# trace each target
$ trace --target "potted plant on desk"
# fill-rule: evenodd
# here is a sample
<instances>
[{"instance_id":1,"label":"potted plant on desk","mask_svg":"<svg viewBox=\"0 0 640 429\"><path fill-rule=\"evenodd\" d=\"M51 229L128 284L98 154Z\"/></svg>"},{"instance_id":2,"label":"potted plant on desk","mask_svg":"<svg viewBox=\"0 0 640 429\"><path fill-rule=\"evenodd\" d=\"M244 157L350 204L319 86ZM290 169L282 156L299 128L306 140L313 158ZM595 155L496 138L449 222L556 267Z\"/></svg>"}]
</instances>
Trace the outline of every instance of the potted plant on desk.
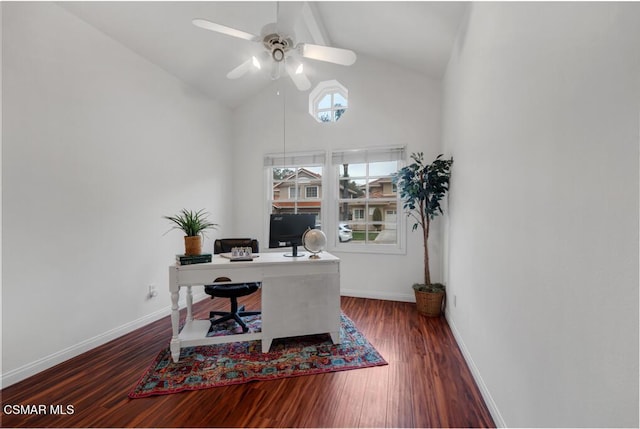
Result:
<instances>
[{"instance_id":1,"label":"potted plant on desk","mask_svg":"<svg viewBox=\"0 0 640 429\"><path fill-rule=\"evenodd\" d=\"M443 302L445 295L445 285L438 283L432 283L429 268L429 262L428 241L431 221L442 212L440 201L445 195L448 190L450 171L453 159L442 159L442 153L430 164L425 164L423 160L423 152L412 154L413 163L399 170L394 177L406 214L416 220L412 228L413 231L420 227L423 235L424 267L424 283L417 283L413 285L416 299L417 308L419 312L428 316L437 316L441 314Z\"/></svg>"},{"instance_id":2,"label":"potted plant on desk","mask_svg":"<svg viewBox=\"0 0 640 429\"><path fill-rule=\"evenodd\" d=\"M185 255L197 255L201 254L202 246L202 239L207 229L214 229L218 225L207 220L207 214L203 209L196 211L182 209L180 213L174 216L164 216L164 218L169 220L174 223L172 229L177 229L182 230L185 234Z\"/></svg>"}]
</instances>

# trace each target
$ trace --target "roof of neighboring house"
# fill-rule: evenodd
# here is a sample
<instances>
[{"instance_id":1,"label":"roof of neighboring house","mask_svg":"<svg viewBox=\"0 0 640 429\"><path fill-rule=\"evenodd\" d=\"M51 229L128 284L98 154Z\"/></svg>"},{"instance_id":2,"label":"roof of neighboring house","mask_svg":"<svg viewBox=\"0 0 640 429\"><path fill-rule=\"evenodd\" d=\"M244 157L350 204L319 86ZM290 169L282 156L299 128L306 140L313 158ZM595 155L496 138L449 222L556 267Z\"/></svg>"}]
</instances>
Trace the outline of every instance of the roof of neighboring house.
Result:
<instances>
[{"instance_id":1,"label":"roof of neighboring house","mask_svg":"<svg viewBox=\"0 0 640 429\"><path fill-rule=\"evenodd\" d=\"M340 194L342 197L342 192L345 188L344 183L344 181L340 181L339 190L341 191ZM348 187L347 188L347 192L353 195L357 196L358 192Z\"/></svg>"},{"instance_id":2,"label":"roof of neighboring house","mask_svg":"<svg viewBox=\"0 0 640 429\"><path fill-rule=\"evenodd\" d=\"M392 178L388 177L382 177L369 182L369 191L370 197L374 198L378 198L391 195L389 193L385 194L382 190L384 184L392 183ZM362 184L361 189L365 190L366 186ZM391 193L395 195L395 192Z\"/></svg>"},{"instance_id":3,"label":"roof of neighboring house","mask_svg":"<svg viewBox=\"0 0 640 429\"><path fill-rule=\"evenodd\" d=\"M278 188L282 185L284 181L288 181L292 179L297 175L298 177L303 176L312 179L319 180L323 179L321 175L313 172L304 168L299 168L296 173L292 173L279 181L274 186L274 188Z\"/></svg>"},{"instance_id":4,"label":"roof of neighboring house","mask_svg":"<svg viewBox=\"0 0 640 429\"><path fill-rule=\"evenodd\" d=\"M382 177L369 182L369 186L371 187L372 185L376 186L380 186L384 183L390 183L392 182L392 178L390 177Z\"/></svg>"},{"instance_id":5,"label":"roof of neighboring house","mask_svg":"<svg viewBox=\"0 0 640 429\"><path fill-rule=\"evenodd\" d=\"M313 200L309 201L296 201L298 202L290 201L274 201L271 206L276 209L283 208L291 208L295 206L299 208L320 208L321 206L320 200Z\"/></svg>"},{"instance_id":6,"label":"roof of neighboring house","mask_svg":"<svg viewBox=\"0 0 640 429\"><path fill-rule=\"evenodd\" d=\"M289 187L291 183L291 179L295 178L296 174L297 173L293 173L279 180L273 187L274 193L278 193L280 187ZM322 180L322 175L313 172L302 167L297 170L298 177L302 176L314 180ZM347 186L347 191L352 197L358 195L357 191L348 187ZM339 181L339 189L341 192L341 196L345 187L343 179ZM386 180L384 178L376 180Z\"/></svg>"}]
</instances>

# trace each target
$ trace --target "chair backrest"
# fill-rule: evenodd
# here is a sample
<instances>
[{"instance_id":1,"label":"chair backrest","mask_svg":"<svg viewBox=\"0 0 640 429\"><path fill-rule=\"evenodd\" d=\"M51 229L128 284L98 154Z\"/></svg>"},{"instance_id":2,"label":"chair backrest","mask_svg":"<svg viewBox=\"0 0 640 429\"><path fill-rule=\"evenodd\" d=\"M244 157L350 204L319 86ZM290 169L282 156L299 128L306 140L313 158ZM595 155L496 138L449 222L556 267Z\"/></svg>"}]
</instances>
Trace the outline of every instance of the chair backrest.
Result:
<instances>
[{"instance_id":1,"label":"chair backrest","mask_svg":"<svg viewBox=\"0 0 640 429\"><path fill-rule=\"evenodd\" d=\"M233 247L251 247L253 253L259 253L259 245L258 240L249 238L227 238L225 239L216 239L214 243L214 254L225 253L231 252Z\"/></svg>"}]
</instances>

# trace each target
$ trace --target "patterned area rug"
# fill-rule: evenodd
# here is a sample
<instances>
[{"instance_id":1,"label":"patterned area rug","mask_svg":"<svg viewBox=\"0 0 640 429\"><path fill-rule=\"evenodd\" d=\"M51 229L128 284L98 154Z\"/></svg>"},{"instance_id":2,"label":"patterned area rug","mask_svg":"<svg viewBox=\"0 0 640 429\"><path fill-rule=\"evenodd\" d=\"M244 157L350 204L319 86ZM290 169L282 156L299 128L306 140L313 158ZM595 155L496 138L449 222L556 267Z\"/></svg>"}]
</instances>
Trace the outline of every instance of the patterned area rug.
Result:
<instances>
[{"instance_id":1,"label":"patterned area rug","mask_svg":"<svg viewBox=\"0 0 640 429\"><path fill-rule=\"evenodd\" d=\"M384 365L388 364L377 351L357 329L352 321L342 313L341 318L341 334L342 344L334 345L328 334L283 338L273 340L270 352L265 354L261 353L261 341L257 340L216 345L182 348L180 362L174 364L168 347L159 354L135 387L129 394L129 398L137 398L244 383L252 381L268 380ZM252 329L259 329L259 318L252 320Z\"/></svg>"}]
</instances>

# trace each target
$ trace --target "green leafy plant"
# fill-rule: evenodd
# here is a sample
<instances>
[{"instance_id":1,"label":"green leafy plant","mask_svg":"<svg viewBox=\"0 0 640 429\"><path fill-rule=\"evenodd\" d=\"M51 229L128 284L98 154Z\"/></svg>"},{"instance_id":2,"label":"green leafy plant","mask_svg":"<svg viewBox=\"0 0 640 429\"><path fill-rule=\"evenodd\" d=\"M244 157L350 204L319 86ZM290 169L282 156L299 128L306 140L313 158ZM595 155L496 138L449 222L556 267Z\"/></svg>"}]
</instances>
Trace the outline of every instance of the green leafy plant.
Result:
<instances>
[{"instance_id":1,"label":"green leafy plant","mask_svg":"<svg viewBox=\"0 0 640 429\"><path fill-rule=\"evenodd\" d=\"M207 213L202 209L197 211L193 211L185 209L182 209L178 215L172 216L164 216L164 218L169 220L175 224L170 230L177 229L182 230L186 236L196 236L200 235L204 237L206 229L215 229L218 225L207 220Z\"/></svg>"},{"instance_id":2,"label":"green leafy plant","mask_svg":"<svg viewBox=\"0 0 640 429\"><path fill-rule=\"evenodd\" d=\"M403 208L408 216L412 217L416 220L411 230L415 230L420 227L423 233L424 265L424 282L425 288L444 287L443 285L437 284L432 285L430 276L429 263L428 241L431 221L438 215L443 213L440 202L448 190L450 176L453 159L442 159L442 153L430 164L425 164L423 152L411 154L413 162L399 170L394 176L394 181L397 185L400 197L403 202Z\"/></svg>"},{"instance_id":3,"label":"green leafy plant","mask_svg":"<svg viewBox=\"0 0 640 429\"><path fill-rule=\"evenodd\" d=\"M377 206L374 210L372 217L373 222L381 222L382 220L382 211ZM381 226L379 223L374 225L374 227L376 231L380 231L381 230Z\"/></svg>"}]
</instances>

